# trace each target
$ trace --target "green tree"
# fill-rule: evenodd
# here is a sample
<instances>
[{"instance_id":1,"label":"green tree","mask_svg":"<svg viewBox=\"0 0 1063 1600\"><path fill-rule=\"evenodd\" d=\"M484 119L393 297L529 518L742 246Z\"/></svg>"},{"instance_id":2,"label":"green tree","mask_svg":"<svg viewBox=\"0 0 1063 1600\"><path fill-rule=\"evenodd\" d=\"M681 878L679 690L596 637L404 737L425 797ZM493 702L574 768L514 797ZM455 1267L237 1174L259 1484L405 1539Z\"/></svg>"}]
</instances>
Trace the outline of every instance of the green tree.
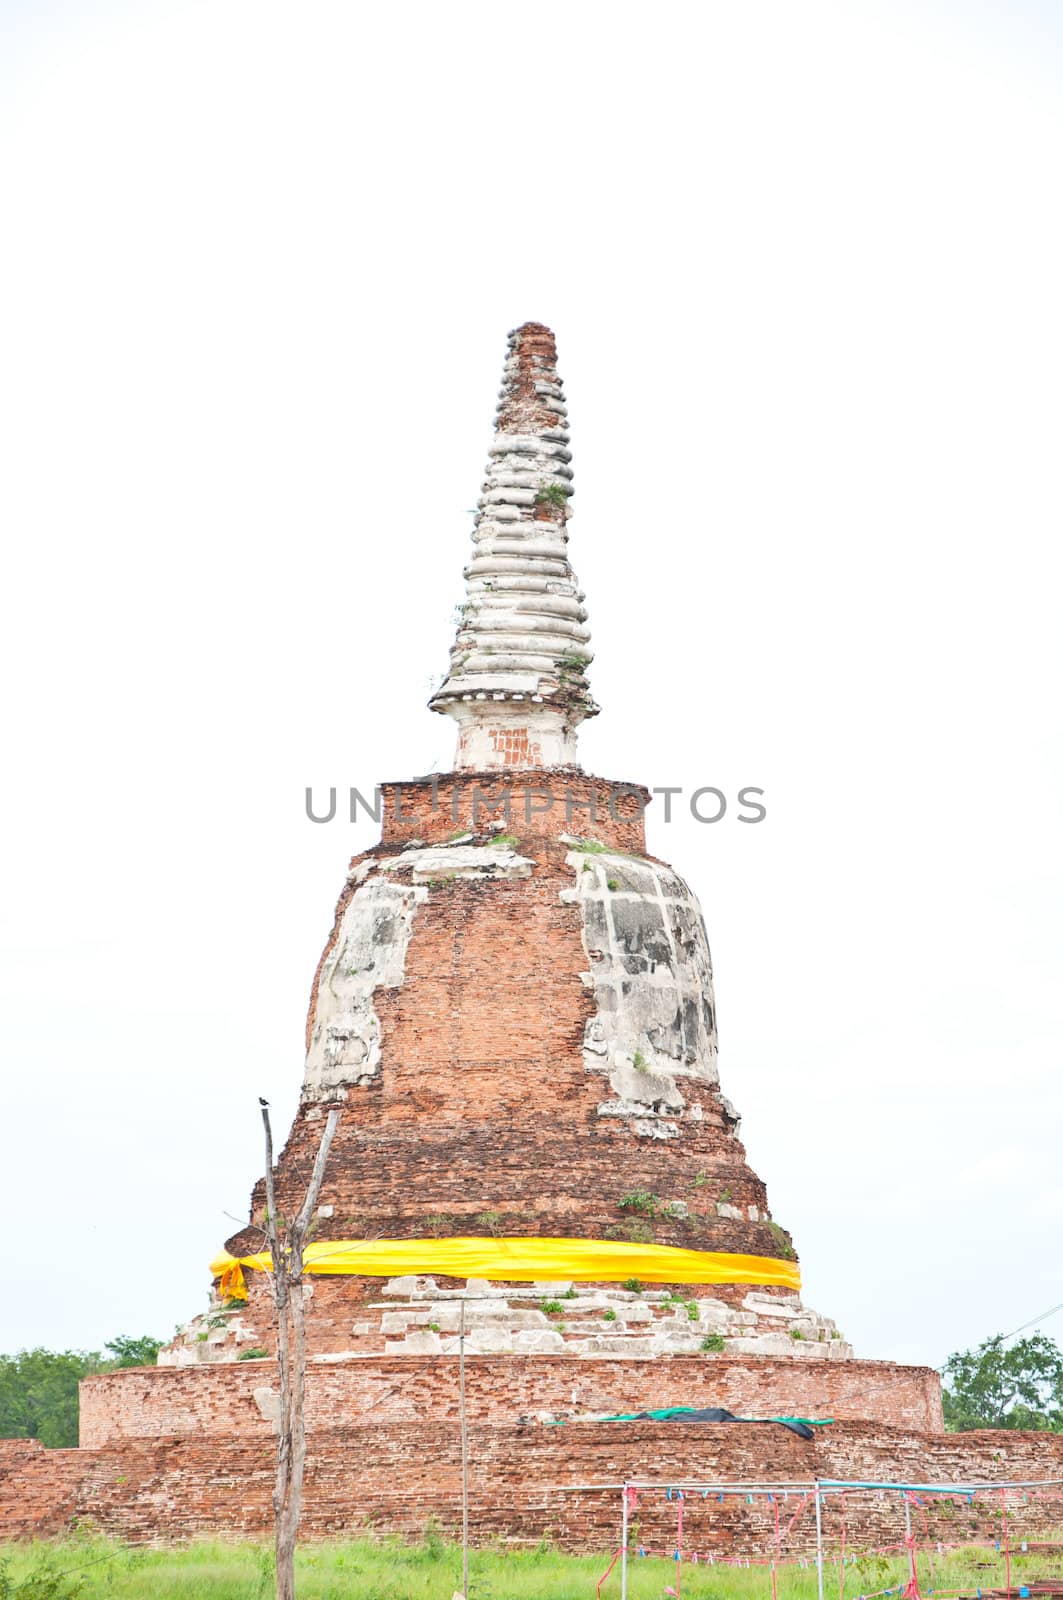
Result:
<instances>
[{"instance_id":1,"label":"green tree","mask_svg":"<svg viewBox=\"0 0 1063 1600\"><path fill-rule=\"evenodd\" d=\"M10 1356L0 1355L0 1438L37 1438L48 1448L78 1446L79 1382L87 1375L119 1368L153 1364L162 1342L146 1335L137 1337L119 1336L106 1344L110 1359L97 1352L73 1351L25 1350Z\"/></svg>"},{"instance_id":2,"label":"green tree","mask_svg":"<svg viewBox=\"0 0 1063 1600\"><path fill-rule=\"evenodd\" d=\"M951 1354L942 1369L944 1382L943 1399L946 1426L951 1432L983 1428L1063 1431L1063 1354L1052 1340L1037 1332L1006 1347L1004 1337L998 1335L984 1341L974 1350Z\"/></svg>"},{"instance_id":3,"label":"green tree","mask_svg":"<svg viewBox=\"0 0 1063 1600\"><path fill-rule=\"evenodd\" d=\"M98 1368L101 1357L96 1353L72 1351L54 1352L39 1348L0 1358L0 1438L36 1437L47 1447L72 1447L78 1444L78 1386L80 1379Z\"/></svg>"},{"instance_id":4,"label":"green tree","mask_svg":"<svg viewBox=\"0 0 1063 1600\"><path fill-rule=\"evenodd\" d=\"M154 1365L163 1341L147 1335L137 1337L119 1336L105 1344L105 1348L113 1354L113 1367L124 1368Z\"/></svg>"}]
</instances>

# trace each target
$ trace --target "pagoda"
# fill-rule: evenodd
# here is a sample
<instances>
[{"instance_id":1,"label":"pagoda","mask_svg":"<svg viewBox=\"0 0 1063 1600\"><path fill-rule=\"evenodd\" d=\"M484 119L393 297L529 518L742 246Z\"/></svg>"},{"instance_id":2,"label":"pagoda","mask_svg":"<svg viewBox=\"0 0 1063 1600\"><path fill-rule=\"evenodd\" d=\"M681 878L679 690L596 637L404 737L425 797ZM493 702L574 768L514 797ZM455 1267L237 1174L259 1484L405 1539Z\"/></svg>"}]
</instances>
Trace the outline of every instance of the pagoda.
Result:
<instances>
[{"instance_id":1,"label":"pagoda","mask_svg":"<svg viewBox=\"0 0 1063 1600\"><path fill-rule=\"evenodd\" d=\"M1042 1435L944 1435L940 1379L933 1369L856 1358L834 1324L802 1304L797 1256L744 1152L737 1113L720 1088L711 958L700 907L682 877L645 849L646 788L584 773L578 761L578 727L594 713L587 609L568 557L573 483L565 405L551 332L532 322L512 333L450 667L430 705L458 725L454 771L381 785L381 842L352 860L311 990L299 1111L273 1173L280 1211L300 1207L324 1130L339 1113L306 1259L307 1344L305 1536L331 1538L372 1528L411 1536L468 1525L472 1540L552 1540L581 1549L617 1548L620 1482L803 1483L845 1477L926 1484L965 1470L973 1479L1051 1475ZM79 1450L46 1452L36 1440L0 1441L0 1538L39 1536L86 1524L124 1539L263 1534L271 1528L279 1380L259 1181L246 1223L212 1261L212 1302L160 1352L158 1366L94 1374L81 1382ZM719 1552L779 1549L779 1504L763 1501L759 1523L744 1494L736 1508L695 1497L688 1532ZM671 1490L639 1508L641 1536L658 1545L676 1535Z\"/></svg>"},{"instance_id":2,"label":"pagoda","mask_svg":"<svg viewBox=\"0 0 1063 1600\"><path fill-rule=\"evenodd\" d=\"M718 1352L841 1360L853 1354L833 1323L801 1304L796 1253L740 1143L738 1115L720 1087L711 958L700 906L684 880L645 849L645 787L585 775L577 759L578 726L597 711L587 680L592 657L584 596L568 558L573 479L565 403L551 330L529 322L511 334L450 667L430 706L458 723L454 771L382 786L382 841L352 861L311 991L301 1105L275 1174L279 1206L288 1213L300 1203L328 1107L342 1108L318 1213L309 1346L318 1355L444 1355L454 1349L459 1299L468 1302L468 1353L661 1356ZM245 1348L271 1348L268 1286L261 1270L263 1183L254 1191L249 1222L215 1264L219 1293L237 1314L194 1322L161 1357L172 1364L233 1359Z\"/></svg>"}]
</instances>

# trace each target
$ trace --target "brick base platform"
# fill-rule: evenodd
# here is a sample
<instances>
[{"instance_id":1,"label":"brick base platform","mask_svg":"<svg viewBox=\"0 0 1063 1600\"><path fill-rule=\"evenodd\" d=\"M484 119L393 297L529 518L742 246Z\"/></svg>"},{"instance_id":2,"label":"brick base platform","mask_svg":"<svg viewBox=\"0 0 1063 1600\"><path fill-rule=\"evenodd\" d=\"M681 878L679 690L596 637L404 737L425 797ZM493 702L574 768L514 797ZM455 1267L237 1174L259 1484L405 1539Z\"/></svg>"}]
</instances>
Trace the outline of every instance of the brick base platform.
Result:
<instances>
[{"instance_id":1,"label":"brick base platform","mask_svg":"<svg viewBox=\"0 0 1063 1600\"><path fill-rule=\"evenodd\" d=\"M754 1416L781 1414L864 1421L924 1433L942 1432L940 1379L934 1370L882 1362L760 1357L680 1356L637 1359L475 1356L467 1360L467 1412L471 1423L509 1426L524 1418L541 1421L676 1405L715 1406ZM81 1441L84 1448L111 1445L125 1439L150 1439L182 1434L204 1439L269 1438L275 1413L277 1374L275 1361L263 1359L193 1367L128 1369L87 1379L81 1385ZM458 1361L455 1355L425 1357L379 1356L312 1359L308 1375L307 1422L309 1431L338 1426L390 1425L400 1437L405 1427L458 1418Z\"/></svg>"},{"instance_id":2,"label":"brick base platform","mask_svg":"<svg viewBox=\"0 0 1063 1600\"><path fill-rule=\"evenodd\" d=\"M566 1426L473 1424L470 1429L471 1527L474 1541L552 1539L569 1549L605 1552L616 1547L619 1530L619 1483L625 1479L792 1482L824 1477L953 1482L1060 1478L1063 1474L1063 1436L1014 1433L932 1434L840 1421L806 1442L778 1425L571 1424ZM269 1434L127 1440L95 1449L45 1451L36 1441L0 1441L0 1537L53 1536L84 1526L131 1541L163 1543L199 1535L263 1538L270 1532L274 1449ZM454 1422L366 1423L314 1432L309 1447L303 1533L306 1539L350 1536L371 1529L417 1536L432 1518L450 1535L460 1527L460 1444ZM770 1506L732 1496L721 1506L714 1497L687 1500L687 1547L724 1554L766 1552L771 1543ZM899 1497L846 1497L848 1549L896 1540L904 1517ZM970 1506L928 1503L929 1537L954 1543L1000 1532L999 1511L987 1495ZM640 1542L658 1548L674 1538L676 1508L660 1493L645 1495L638 1509ZM1031 1502L1013 1513L1014 1538L1043 1530L1059 1520L1059 1501ZM814 1523L806 1508L795 1526L786 1554L808 1553L814 1540ZM828 1544L840 1534L837 1502L828 1502L825 1514ZM610 1486L581 1493L574 1484Z\"/></svg>"}]
</instances>

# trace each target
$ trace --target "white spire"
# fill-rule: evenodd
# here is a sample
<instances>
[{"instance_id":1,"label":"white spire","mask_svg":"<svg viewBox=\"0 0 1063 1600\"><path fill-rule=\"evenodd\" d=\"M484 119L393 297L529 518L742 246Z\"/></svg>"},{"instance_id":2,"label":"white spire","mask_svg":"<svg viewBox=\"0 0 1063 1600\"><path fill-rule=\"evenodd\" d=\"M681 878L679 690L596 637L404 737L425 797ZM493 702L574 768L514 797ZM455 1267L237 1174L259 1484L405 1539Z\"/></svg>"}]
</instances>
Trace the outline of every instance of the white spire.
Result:
<instances>
[{"instance_id":1,"label":"white spire","mask_svg":"<svg viewBox=\"0 0 1063 1600\"><path fill-rule=\"evenodd\" d=\"M597 711L586 684L586 668L592 658L583 597L567 558L568 501L573 491L564 397L556 370L555 336L541 324L527 323L510 335L493 443L473 534L474 556L466 571L467 593L446 679L430 701L431 709L453 716L460 725L455 769L480 770L576 765L576 726Z\"/></svg>"}]
</instances>

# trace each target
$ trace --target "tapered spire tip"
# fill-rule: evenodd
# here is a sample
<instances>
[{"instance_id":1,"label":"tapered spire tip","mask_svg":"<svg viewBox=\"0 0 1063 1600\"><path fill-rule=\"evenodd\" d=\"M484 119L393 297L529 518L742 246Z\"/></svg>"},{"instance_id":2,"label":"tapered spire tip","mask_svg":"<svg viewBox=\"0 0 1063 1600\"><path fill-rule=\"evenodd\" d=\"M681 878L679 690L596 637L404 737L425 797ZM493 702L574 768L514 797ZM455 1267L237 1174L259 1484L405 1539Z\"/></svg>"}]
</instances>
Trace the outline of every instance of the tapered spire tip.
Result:
<instances>
[{"instance_id":1,"label":"tapered spire tip","mask_svg":"<svg viewBox=\"0 0 1063 1600\"><path fill-rule=\"evenodd\" d=\"M460 725L456 767L480 770L576 764L576 727L597 711L586 684L586 668L591 659L584 601L567 558L569 502L573 492L565 399L556 367L556 341L549 327L530 321L510 333L486 477L473 532L474 556L466 571L467 593L446 679L430 703L432 709L454 716Z\"/></svg>"}]
</instances>

